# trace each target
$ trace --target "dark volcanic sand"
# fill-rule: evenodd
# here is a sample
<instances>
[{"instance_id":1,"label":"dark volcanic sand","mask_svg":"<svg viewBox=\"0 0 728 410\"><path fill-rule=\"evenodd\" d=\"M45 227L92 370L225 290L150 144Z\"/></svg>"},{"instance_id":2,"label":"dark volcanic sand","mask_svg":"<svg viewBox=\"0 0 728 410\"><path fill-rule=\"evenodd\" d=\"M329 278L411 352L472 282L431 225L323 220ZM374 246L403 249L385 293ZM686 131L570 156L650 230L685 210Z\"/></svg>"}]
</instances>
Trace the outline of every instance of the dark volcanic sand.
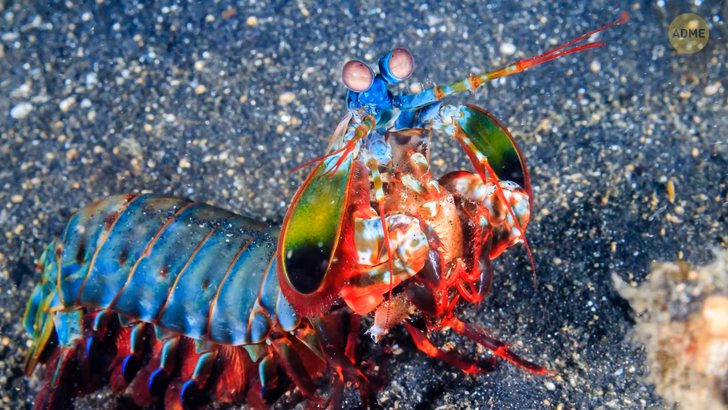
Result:
<instances>
[{"instance_id":1,"label":"dark volcanic sand","mask_svg":"<svg viewBox=\"0 0 728 410\"><path fill-rule=\"evenodd\" d=\"M401 328L386 340L399 345L391 364L391 379L378 399L385 408L661 408L666 406L643 381L645 352L626 341L633 324L631 309L612 287L611 273L640 284L654 261L683 258L694 264L709 260L709 245L726 245L728 210L726 28L715 15L728 16L727 2L706 1L698 8L687 2L628 2L564 0L556 4L538 1L454 4L429 2L335 3L325 7L309 0L271 5L253 1L185 2L150 5L142 1L51 2L0 0L0 230L4 236L0 244L0 406L14 409L29 407L39 383L37 375L28 383L21 377L22 358L29 338L20 325L26 300L38 275L31 268L45 245L58 233L72 211L108 195L144 190L202 201L278 223L306 172L288 173L294 166L323 154L328 136L345 112L340 70L345 61L358 57L372 64L393 46L408 47L418 63L417 71L403 86L449 82L537 54L619 18L619 10L629 11L630 22L603 33L607 46L548 63L455 99L483 106L502 120L518 140L532 172L535 217L527 230L540 284L534 289L525 249L520 245L497 260L497 277L491 294L481 306L464 306L461 317L488 328L522 355L559 372L556 380L533 376L504 362L488 375L469 376L420 354ZM695 55L677 55L668 42L667 29L674 16L695 11L713 24L707 48ZM435 173L469 166L458 145L443 136L432 146ZM448 343L463 354L480 355L473 344L447 331L431 336L436 345ZM117 403L107 389L82 401L83 408L108 408ZM372 358L372 342L362 336L362 357ZM675 203L668 202L667 186L670 179L675 185ZM353 390L346 403L353 408L359 401Z\"/></svg>"}]
</instances>

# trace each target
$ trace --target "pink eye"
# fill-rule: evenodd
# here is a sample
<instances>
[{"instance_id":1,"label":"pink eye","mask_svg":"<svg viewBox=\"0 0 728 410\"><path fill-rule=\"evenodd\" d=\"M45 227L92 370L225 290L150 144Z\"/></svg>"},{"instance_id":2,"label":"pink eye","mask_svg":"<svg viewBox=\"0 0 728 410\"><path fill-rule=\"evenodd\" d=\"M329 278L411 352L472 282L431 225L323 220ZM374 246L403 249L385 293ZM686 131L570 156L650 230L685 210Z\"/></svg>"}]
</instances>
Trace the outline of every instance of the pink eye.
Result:
<instances>
[{"instance_id":1,"label":"pink eye","mask_svg":"<svg viewBox=\"0 0 728 410\"><path fill-rule=\"evenodd\" d=\"M352 60L345 64L342 71L342 80L347 88L355 92L362 92L368 90L372 85L374 78L371 68L362 62L357 60Z\"/></svg>"},{"instance_id":2,"label":"pink eye","mask_svg":"<svg viewBox=\"0 0 728 410\"><path fill-rule=\"evenodd\" d=\"M414 69L414 60L410 52L402 48L397 48L392 51L388 64L389 72L395 77L400 80L403 80L409 77L412 73Z\"/></svg>"}]
</instances>

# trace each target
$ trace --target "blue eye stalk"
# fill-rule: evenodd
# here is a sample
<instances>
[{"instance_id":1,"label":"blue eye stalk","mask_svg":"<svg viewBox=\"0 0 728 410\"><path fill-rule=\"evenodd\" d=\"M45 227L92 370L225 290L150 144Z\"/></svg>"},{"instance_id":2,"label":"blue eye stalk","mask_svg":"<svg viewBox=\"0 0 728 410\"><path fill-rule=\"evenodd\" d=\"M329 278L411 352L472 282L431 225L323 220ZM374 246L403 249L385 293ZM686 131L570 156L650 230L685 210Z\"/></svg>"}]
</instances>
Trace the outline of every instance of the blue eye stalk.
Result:
<instances>
[{"instance_id":1,"label":"blue eye stalk","mask_svg":"<svg viewBox=\"0 0 728 410\"><path fill-rule=\"evenodd\" d=\"M349 90L347 94L347 106L349 110L368 108L371 114L378 118L385 117L391 117L393 108L393 95L386 89L389 83L395 84L409 77L414 69L414 61L412 56L406 49L397 48L392 50L379 60L378 64L380 73L374 76L372 70L363 62L356 60L348 62L344 67L342 74L342 79Z\"/></svg>"},{"instance_id":2,"label":"blue eye stalk","mask_svg":"<svg viewBox=\"0 0 728 410\"><path fill-rule=\"evenodd\" d=\"M400 48L391 50L384 58L379 60L379 66L380 72L384 79L389 83L397 83L409 77L412 73L414 69L414 60L411 54L407 50Z\"/></svg>"},{"instance_id":3,"label":"blue eye stalk","mask_svg":"<svg viewBox=\"0 0 728 410\"><path fill-rule=\"evenodd\" d=\"M392 106L392 97L387 88L387 83L380 74L373 79L372 85L365 91L361 92L356 92L350 89L347 94L347 103L348 109L352 109L363 108L367 106L377 109L385 109Z\"/></svg>"}]
</instances>

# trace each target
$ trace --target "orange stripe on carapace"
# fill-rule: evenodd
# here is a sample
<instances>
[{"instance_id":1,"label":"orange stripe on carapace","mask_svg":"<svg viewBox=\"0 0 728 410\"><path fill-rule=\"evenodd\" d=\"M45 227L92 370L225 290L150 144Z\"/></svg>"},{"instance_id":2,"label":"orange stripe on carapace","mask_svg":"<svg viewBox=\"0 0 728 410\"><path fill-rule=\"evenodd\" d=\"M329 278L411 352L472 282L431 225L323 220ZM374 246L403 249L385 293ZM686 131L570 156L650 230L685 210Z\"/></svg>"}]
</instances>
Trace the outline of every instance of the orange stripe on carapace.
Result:
<instances>
[{"instance_id":1,"label":"orange stripe on carapace","mask_svg":"<svg viewBox=\"0 0 728 410\"><path fill-rule=\"evenodd\" d=\"M215 311L220 292L229 274L236 262L240 256L247 248L252 241L253 241L254 237L251 237L241 248L235 256L231 262L225 274L220 282L215 296L210 303L210 307L208 319L207 332L206 339L210 340L211 321Z\"/></svg>"},{"instance_id":2,"label":"orange stripe on carapace","mask_svg":"<svg viewBox=\"0 0 728 410\"><path fill-rule=\"evenodd\" d=\"M191 262L196 256L200 249L213 234L217 232L218 228L213 228L197 245L192 253L188 258L184 265L176 277L159 312L155 318L152 323L156 324L158 320L166 309L167 305L172 294L177 287L178 282L185 272L187 268ZM237 216L233 216L226 219L226 223Z\"/></svg>"},{"instance_id":3,"label":"orange stripe on carapace","mask_svg":"<svg viewBox=\"0 0 728 410\"><path fill-rule=\"evenodd\" d=\"M98 246L91 260L90 265L87 271L83 281L78 291L74 304L77 304L85 286L87 280L93 268L98 254L101 249L106 242L109 235L115 226L121 215L132 203L143 196L143 194L134 194L128 201L120 211L116 212L118 215L113 221L108 228L101 242ZM63 294L61 293L59 287L59 297ZM106 224L106 217L105 222Z\"/></svg>"},{"instance_id":4,"label":"orange stripe on carapace","mask_svg":"<svg viewBox=\"0 0 728 410\"><path fill-rule=\"evenodd\" d=\"M112 308L131 280L140 262L149 255L154 244L158 239L163 231L175 220L180 213L192 206L199 205L197 202L192 202L182 207L169 218L149 242L145 250L135 263L130 272L125 283L109 304L107 308Z\"/></svg>"},{"instance_id":5,"label":"orange stripe on carapace","mask_svg":"<svg viewBox=\"0 0 728 410\"><path fill-rule=\"evenodd\" d=\"M263 306L262 302L260 298L261 294L263 290L263 287L267 278L270 273L270 269L273 262L276 258L277 256L275 253L269 260L264 274L262 277L259 287L257 300L259 305Z\"/></svg>"},{"instance_id":6,"label":"orange stripe on carapace","mask_svg":"<svg viewBox=\"0 0 728 410\"><path fill-rule=\"evenodd\" d=\"M69 227L74 218L78 216L78 211L76 211L71 217L65 227L62 237L61 242L57 244L54 250L54 256L56 260L57 266L56 287L58 291L59 298L61 305L65 305L63 297L61 290L61 280L62 264L61 266L62 255Z\"/></svg>"}]
</instances>

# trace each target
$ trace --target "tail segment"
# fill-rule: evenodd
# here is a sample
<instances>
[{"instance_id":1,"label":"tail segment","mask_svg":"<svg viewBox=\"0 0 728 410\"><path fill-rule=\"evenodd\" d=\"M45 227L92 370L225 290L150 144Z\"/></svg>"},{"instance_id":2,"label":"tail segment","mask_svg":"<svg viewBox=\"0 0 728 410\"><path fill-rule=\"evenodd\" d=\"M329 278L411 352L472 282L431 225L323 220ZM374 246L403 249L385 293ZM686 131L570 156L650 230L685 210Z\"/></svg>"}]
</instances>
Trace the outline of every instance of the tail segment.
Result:
<instances>
[{"instance_id":1,"label":"tail segment","mask_svg":"<svg viewBox=\"0 0 728 410\"><path fill-rule=\"evenodd\" d=\"M41 389L36 398L34 410L71 409L75 399L96 390L106 384L110 384L114 392L128 394L138 406L147 406L163 399L165 409L194 409L205 405L212 396L222 403L240 402L244 400L251 385L256 382L256 368L244 347L221 346L197 341L183 336L168 334L151 325L142 322L129 324L117 315L101 311L89 312L82 308L71 312L56 312L44 313L50 320L50 336L43 341L35 339L26 359L27 369L31 374L36 363L45 363L46 371Z\"/></svg>"},{"instance_id":2,"label":"tail segment","mask_svg":"<svg viewBox=\"0 0 728 410\"><path fill-rule=\"evenodd\" d=\"M76 397L96 390L105 383L105 374L110 362L108 353L114 349L113 336L102 340L92 335L88 330L93 320L94 315L86 314L81 310L69 312L46 313L51 318L46 322L51 323L50 337L44 343L38 344L36 351L40 351L39 362L46 362L46 373L39 393L36 398L34 409L69 409ZM26 358L26 363L32 362ZM33 340L35 345L38 340Z\"/></svg>"},{"instance_id":3,"label":"tail segment","mask_svg":"<svg viewBox=\"0 0 728 410\"><path fill-rule=\"evenodd\" d=\"M254 364L244 347L221 346L198 341L163 330L152 325L136 321L106 310L92 310L79 307L69 311L63 307L58 296L56 281L58 267L54 253L57 245L53 241L41 256L38 267L42 271L40 283L35 287L27 304L23 324L33 338L25 359L24 372L28 378L40 362L45 364L46 372L33 408L38 410L71 408L76 397L90 393L109 383L115 393L129 393L137 405L147 406L162 398L167 409L197 408L205 404L205 398L213 397L222 402L241 402L256 378Z\"/></svg>"},{"instance_id":4,"label":"tail segment","mask_svg":"<svg viewBox=\"0 0 728 410\"><path fill-rule=\"evenodd\" d=\"M42 254L37 269L42 272L40 283L35 287L27 304L23 320L26 331L32 335L33 339L25 358L24 373L26 377L30 376L38 363L47 345L54 338L50 337L54 334L54 315L50 312L60 305L57 295L55 283L52 278L56 259L52 256L56 246L54 240Z\"/></svg>"}]
</instances>

